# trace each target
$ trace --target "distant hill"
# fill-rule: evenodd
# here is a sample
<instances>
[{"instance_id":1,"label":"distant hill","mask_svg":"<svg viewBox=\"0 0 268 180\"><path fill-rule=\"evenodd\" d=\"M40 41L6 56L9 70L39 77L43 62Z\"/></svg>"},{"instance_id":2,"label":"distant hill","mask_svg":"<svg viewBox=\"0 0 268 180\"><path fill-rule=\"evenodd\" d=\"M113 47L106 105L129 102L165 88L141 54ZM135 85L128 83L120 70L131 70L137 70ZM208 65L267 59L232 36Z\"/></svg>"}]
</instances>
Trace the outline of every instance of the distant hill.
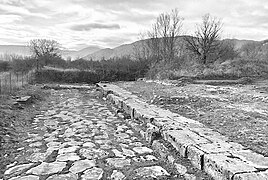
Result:
<instances>
[{"instance_id":1,"label":"distant hill","mask_svg":"<svg viewBox=\"0 0 268 180\"><path fill-rule=\"evenodd\" d=\"M26 56L30 56L31 54L29 47L21 45L0 45L0 55L13 55Z\"/></svg>"},{"instance_id":2,"label":"distant hill","mask_svg":"<svg viewBox=\"0 0 268 180\"><path fill-rule=\"evenodd\" d=\"M63 50L61 53L63 58L68 59L66 58L71 57L72 60L79 58L81 58L93 53L98 51L102 49L103 48L101 48L97 46L91 46L87 47L78 51Z\"/></svg>"},{"instance_id":3,"label":"distant hill","mask_svg":"<svg viewBox=\"0 0 268 180\"><path fill-rule=\"evenodd\" d=\"M142 43L142 41L136 41L136 42L129 44L125 44L112 49L108 48L100 50L88 55L83 57L84 59L88 60L93 59L91 60L96 60L107 59L116 57L129 56L127 55L133 56L135 51L134 52L134 47L138 47L137 48L141 47Z\"/></svg>"},{"instance_id":4,"label":"distant hill","mask_svg":"<svg viewBox=\"0 0 268 180\"><path fill-rule=\"evenodd\" d=\"M148 40L140 40L142 41L137 41L133 43L129 44L125 44L117 47L113 49L108 48L97 51L84 57L84 59L89 60L91 59L96 60L107 59L116 57L129 56L127 55L133 56L135 52L135 48L133 47L139 48L143 45L141 44ZM234 48L237 50L241 49L242 46L249 43L263 43L263 44L267 41L259 41L247 40L229 39L225 39L221 41L225 41L230 42L234 44ZM179 42L184 43L183 38L185 37L182 36L178 37L179 41Z\"/></svg>"},{"instance_id":5,"label":"distant hill","mask_svg":"<svg viewBox=\"0 0 268 180\"><path fill-rule=\"evenodd\" d=\"M86 48L82 49L78 51L70 50L62 50L61 53L63 58L66 59L70 56L72 60L79 58L83 58L87 60L95 60L95 61L103 59L108 59L116 57L129 56L133 56L135 52L135 48L141 48L143 43L148 40L139 40L141 41L137 41L130 44L124 44L119 46L112 49L110 48L104 48L106 49L96 46L90 46ZM31 55L29 48L27 46L9 45L0 45L0 57L4 54L15 54L23 56L27 56ZM225 39L222 41L227 41L233 43L236 50L240 50L242 46L249 43L256 43L267 44L268 41L259 41L247 40L229 39ZM181 40L178 42L185 43L182 40L183 36L179 37L177 37Z\"/></svg>"}]
</instances>

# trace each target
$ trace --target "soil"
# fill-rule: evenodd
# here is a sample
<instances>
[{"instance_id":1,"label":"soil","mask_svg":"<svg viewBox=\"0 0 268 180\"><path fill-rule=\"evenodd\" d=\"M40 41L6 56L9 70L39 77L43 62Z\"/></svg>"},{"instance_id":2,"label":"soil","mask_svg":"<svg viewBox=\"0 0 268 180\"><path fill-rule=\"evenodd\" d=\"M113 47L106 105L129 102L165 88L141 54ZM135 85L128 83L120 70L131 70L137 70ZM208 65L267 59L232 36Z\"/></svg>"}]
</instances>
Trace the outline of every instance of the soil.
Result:
<instances>
[{"instance_id":1,"label":"soil","mask_svg":"<svg viewBox=\"0 0 268 180\"><path fill-rule=\"evenodd\" d=\"M229 138L229 141L240 143L247 148L264 155L268 157L268 80L259 80L249 84L212 85L202 84L194 84L188 83L174 85L170 85L152 82L141 81L129 82L120 82L115 84L132 92L150 103L155 104L163 108L168 109L181 115L195 120L200 122Z\"/></svg>"},{"instance_id":2,"label":"soil","mask_svg":"<svg viewBox=\"0 0 268 180\"><path fill-rule=\"evenodd\" d=\"M22 147L23 142L25 139L27 132L33 121L33 118L40 107L42 107L42 103L48 95L46 91L42 90L40 86L28 85L19 91L15 92L16 94L0 96L0 179L2 175L3 175L7 165L15 162L15 157L23 151ZM24 96L31 96L32 98L31 103L27 104L15 104L15 97L22 97Z\"/></svg>"}]
</instances>

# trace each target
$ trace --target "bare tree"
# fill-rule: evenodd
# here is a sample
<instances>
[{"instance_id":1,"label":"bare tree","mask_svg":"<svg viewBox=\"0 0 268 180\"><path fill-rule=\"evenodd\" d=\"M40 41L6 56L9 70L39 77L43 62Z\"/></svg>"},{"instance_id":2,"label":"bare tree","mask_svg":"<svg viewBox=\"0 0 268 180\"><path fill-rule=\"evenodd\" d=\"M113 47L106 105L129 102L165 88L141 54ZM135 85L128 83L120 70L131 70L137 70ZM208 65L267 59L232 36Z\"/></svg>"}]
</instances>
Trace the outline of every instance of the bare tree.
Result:
<instances>
[{"instance_id":1,"label":"bare tree","mask_svg":"<svg viewBox=\"0 0 268 180\"><path fill-rule=\"evenodd\" d=\"M185 38L186 44L186 48L192 52L200 58L202 64L207 64L210 57L210 55L214 54L218 49L220 46L220 35L222 27L222 23L221 20L217 19L216 17L212 17L208 14L207 14L203 16L203 20L202 23L197 26L197 29L194 36L188 36Z\"/></svg>"},{"instance_id":2,"label":"bare tree","mask_svg":"<svg viewBox=\"0 0 268 180\"><path fill-rule=\"evenodd\" d=\"M52 59L60 56L60 45L57 41L53 40L41 39L34 39L29 42L29 45L30 49L37 61L36 64L37 69L40 69L42 65L46 65ZM42 60L42 64L41 63Z\"/></svg>"},{"instance_id":3,"label":"bare tree","mask_svg":"<svg viewBox=\"0 0 268 180\"><path fill-rule=\"evenodd\" d=\"M178 48L177 45L177 38L181 33L183 23L183 19L179 14L179 13L178 9L174 9L169 13L163 13L158 16L155 23L153 25L152 30L148 32L148 36L149 38L148 43L147 45L150 51L152 58L154 58L156 62L158 62L162 60L166 62L170 62L175 59L173 58L176 56Z\"/></svg>"}]
</instances>

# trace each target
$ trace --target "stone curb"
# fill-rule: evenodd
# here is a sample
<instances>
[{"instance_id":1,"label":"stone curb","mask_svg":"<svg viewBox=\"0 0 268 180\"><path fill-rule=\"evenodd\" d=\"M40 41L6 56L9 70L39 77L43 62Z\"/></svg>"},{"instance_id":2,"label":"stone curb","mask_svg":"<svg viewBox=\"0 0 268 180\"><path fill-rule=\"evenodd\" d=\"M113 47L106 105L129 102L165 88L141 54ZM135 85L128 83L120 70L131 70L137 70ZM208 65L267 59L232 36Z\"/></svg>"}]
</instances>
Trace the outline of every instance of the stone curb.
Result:
<instances>
[{"instance_id":1,"label":"stone curb","mask_svg":"<svg viewBox=\"0 0 268 180\"><path fill-rule=\"evenodd\" d=\"M227 138L198 122L181 116L168 110L162 109L154 105L151 105L145 102L135 95L115 85L106 83L100 83L96 85L99 86L104 96L113 104L118 108L122 109L131 116L131 119L138 119L147 125L146 132L142 133L145 139L149 142L154 144L154 134L160 134L162 138L172 144L181 156L189 159L193 165L211 175L216 180L267 180L268 178L268 158L247 149L241 145L233 142L229 142Z\"/></svg>"}]
</instances>

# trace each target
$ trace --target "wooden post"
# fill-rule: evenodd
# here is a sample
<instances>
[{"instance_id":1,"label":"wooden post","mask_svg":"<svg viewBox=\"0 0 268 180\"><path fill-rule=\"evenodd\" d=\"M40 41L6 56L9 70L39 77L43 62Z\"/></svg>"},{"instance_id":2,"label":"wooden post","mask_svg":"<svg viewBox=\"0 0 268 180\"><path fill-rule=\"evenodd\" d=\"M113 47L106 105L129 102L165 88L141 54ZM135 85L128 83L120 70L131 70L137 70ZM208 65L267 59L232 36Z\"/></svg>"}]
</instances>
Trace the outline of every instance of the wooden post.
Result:
<instances>
[{"instance_id":1,"label":"wooden post","mask_svg":"<svg viewBox=\"0 0 268 180\"><path fill-rule=\"evenodd\" d=\"M0 96L2 93L2 88L1 83L2 85L1 80L1 76L0 78Z\"/></svg>"},{"instance_id":2,"label":"wooden post","mask_svg":"<svg viewBox=\"0 0 268 180\"><path fill-rule=\"evenodd\" d=\"M9 84L10 91L10 95L12 92L12 75L10 71L9 75L10 85Z\"/></svg>"},{"instance_id":3,"label":"wooden post","mask_svg":"<svg viewBox=\"0 0 268 180\"><path fill-rule=\"evenodd\" d=\"M24 83L23 80L23 71L22 73L22 87Z\"/></svg>"},{"instance_id":4,"label":"wooden post","mask_svg":"<svg viewBox=\"0 0 268 180\"><path fill-rule=\"evenodd\" d=\"M19 86L19 76L17 72L16 75L17 82L16 85L18 89Z\"/></svg>"}]
</instances>

